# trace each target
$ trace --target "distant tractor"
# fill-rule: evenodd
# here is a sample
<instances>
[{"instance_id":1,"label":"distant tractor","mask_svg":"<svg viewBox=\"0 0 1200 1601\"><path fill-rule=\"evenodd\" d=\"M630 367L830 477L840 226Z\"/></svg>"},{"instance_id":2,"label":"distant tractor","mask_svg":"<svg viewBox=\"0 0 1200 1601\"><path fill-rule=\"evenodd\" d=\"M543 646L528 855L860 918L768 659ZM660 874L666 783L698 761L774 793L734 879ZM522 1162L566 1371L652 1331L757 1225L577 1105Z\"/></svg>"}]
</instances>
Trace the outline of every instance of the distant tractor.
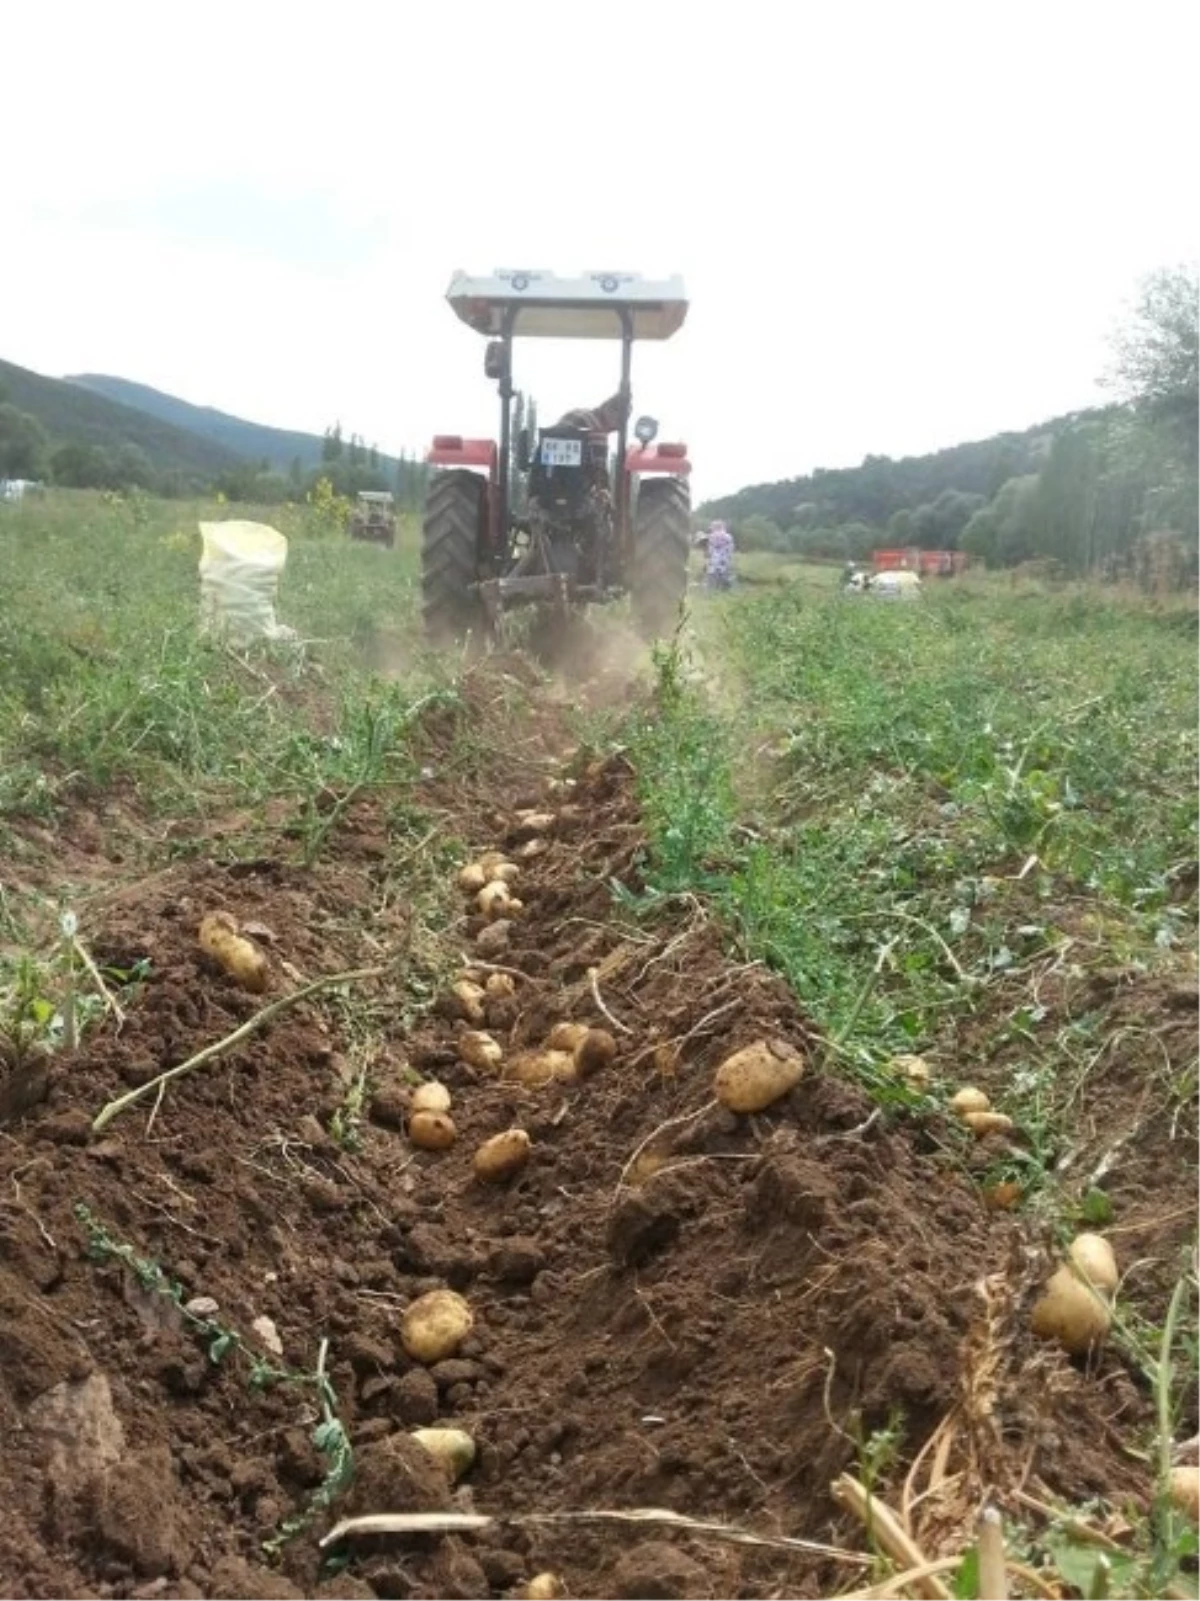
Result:
<instances>
[{"instance_id":1,"label":"distant tractor","mask_svg":"<svg viewBox=\"0 0 1200 1601\"><path fill-rule=\"evenodd\" d=\"M357 540L381 544L390 549L395 546L396 524L394 509L394 497L390 492L362 491L357 494L357 500L349 526L350 537Z\"/></svg>"},{"instance_id":2,"label":"distant tractor","mask_svg":"<svg viewBox=\"0 0 1200 1601\"><path fill-rule=\"evenodd\" d=\"M436 644L499 637L507 610L531 605L561 624L586 603L608 603L628 594L636 623L646 638L671 630L686 590L690 536L689 460L683 443L654 443L659 426L651 416L639 417L629 440L631 354L634 340L666 340L682 326L689 308L680 278L652 282L635 275L602 273L571 280L544 273L513 271L475 279L460 272L453 277L446 298L461 320L487 338L484 373L497 384L500 402L499 440L437 434L425 460L434 467L426 499L422 545L423 616L427 635ZM596 413L567 413L558 424L538 429L534 409L513 386L512 348L514 337L619 340L620 388ZM611 457L609 434L617 434Z\"/></svg>"}]
</instances>

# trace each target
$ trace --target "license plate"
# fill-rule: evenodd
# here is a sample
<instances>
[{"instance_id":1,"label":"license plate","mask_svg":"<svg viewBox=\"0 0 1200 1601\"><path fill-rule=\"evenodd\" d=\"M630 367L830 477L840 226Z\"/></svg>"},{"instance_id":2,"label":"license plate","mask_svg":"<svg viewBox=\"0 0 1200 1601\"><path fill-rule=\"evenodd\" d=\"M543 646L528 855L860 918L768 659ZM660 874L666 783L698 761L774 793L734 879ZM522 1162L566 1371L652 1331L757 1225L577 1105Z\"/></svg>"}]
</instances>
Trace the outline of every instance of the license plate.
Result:
<instances>
[{"instance_id":1,"label":"license plate","mask_svg":"<svg viewBox=\"0 0 1200 1601\"><path fill-rule=\"evenodd\" d=\"M541 447L541 464L547 467L576 467L582 465L582 440L550 438L543 440Z\"/></svg>"}]
</instances>

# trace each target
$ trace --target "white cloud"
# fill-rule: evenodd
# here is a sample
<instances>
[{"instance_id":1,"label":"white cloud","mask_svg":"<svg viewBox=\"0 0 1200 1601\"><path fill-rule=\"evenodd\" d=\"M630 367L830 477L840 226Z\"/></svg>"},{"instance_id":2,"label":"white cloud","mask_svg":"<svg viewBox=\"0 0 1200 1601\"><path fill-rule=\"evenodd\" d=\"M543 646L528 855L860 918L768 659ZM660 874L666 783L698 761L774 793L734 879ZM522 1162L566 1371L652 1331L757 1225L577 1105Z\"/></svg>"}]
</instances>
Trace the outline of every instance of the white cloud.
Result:
<instances>
[{"instance_id":1,"label":"white cloud","mask_svg":"<svg viewBox=\"0 0 1200 1601\"><path fill-rule=\"evenodd\" d=\"M686 275L694 308L679 338L635 357L635 401L693 447L700 493L858 460L866 453L902 454L1029 423L1093 399L1109 329L1140 272L1196 253L1190 106L1198 22L1193 5L1157 0L1107 13L1079 3L882 4L748 0L702 19L693 5L616 3L568 10L550 1L344 4L309 14L261 3L79 5L43 0L4 17L7 57L27 64L6 77L0 132L22 159L7 177L0 282L0 355L50 373L107 370L263 421L318 430L335 417L388 448L419 447L436 428L488 429L495 400L481 373L482 342L459 325L441 298L453 269L526 263L567 271L611 265ZM616 350L521 348L545 415L613 388Z\"/></svg>"}]
</instances>

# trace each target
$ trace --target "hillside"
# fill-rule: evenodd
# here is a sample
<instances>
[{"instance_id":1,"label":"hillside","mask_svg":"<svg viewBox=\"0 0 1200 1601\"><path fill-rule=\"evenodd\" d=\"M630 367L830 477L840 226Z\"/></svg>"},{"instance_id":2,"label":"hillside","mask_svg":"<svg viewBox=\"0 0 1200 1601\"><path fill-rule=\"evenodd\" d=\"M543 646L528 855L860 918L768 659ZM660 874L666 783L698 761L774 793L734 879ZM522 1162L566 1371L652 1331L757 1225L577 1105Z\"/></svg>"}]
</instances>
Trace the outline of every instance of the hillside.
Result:
<instances>
[{"instance_id":1,"label":"hillside","mask_svg":"<svg viewBox=\"0 0 1200 1601\"><path fill-rule=\"evenodd\" d=\"M698 511L704 517L723 517L737 524L752 516L766 517L784 530L798 523L834 527L853 522L881 529L896 512L929 506L947 491L991 500L1006 481L1039 471L1057 437L1082 421L1106 419L1110 411L1090 411L1056 418L1019 432L1006 432L983 440L964 443L924 455L895 459L868 454L857 468L818 469L810 475L747 487L704 504Z\"/></svg>"},{"instance_id":2,"label":"hillside","mask_svg":"<svg viewBox=\"0 0 1200 1601\"><path fill-rule=\"evenodd\" d=\"M212 438L201 435L67 381L50 378L8 362L0 361L0 390L9 403L39 422L54 446L67 444L89 446L113 455L130 446L142 451L156 473L208 480L240 463L235 451Z\"/></svg>"},{"instance_id":3,"label":"hillside","mask_svg":"<svg viewBox=\"0 0 1200 1601\"><path fill-rule=\"evenodd\" d=\"M66 382L92 393L136 409L163 422L207 438L247 461L267 461L274 470L286 473L297 460L303 470L321 465L324 440L321 436L256 424L210 407L199 406L139 383L108 375L86 374L67 377ZM397 465L395 458L379 455L380 470L392 475Z\"/></svg>"}]
</instances>

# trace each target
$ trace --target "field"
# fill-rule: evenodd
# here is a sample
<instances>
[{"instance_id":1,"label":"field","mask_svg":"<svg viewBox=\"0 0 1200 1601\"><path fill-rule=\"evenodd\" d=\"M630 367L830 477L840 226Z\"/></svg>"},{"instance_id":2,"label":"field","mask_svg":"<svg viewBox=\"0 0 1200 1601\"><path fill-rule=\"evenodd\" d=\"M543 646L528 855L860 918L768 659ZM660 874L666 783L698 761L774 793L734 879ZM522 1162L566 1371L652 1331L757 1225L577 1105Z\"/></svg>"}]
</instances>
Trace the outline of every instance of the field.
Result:
<instances>
[{"instance_id":1,"label":"field","mask_svg":"<svg viewBox=\"0 0 1200 1601\"><path fill-rule=\"evenodd\" d=\"M979 1511L1000 1510L1012 1595L1194 1595L1197 1530L1167 1494L1175 1465L1196 1461L1197 690L1195 609L1077 587L982 581L932 585L919 606L841 600L828 572L756 560L741 591L715 600L696 590L676 640L645 652L617 613L590 622L574 660L552 671L515 646L477 662L429 658L419 645L411 527L395 553L346 543L312 509L283 516L292 543L279 608L299 638L241 652L199 632L196 518L219 509L61 493L0 515L0 1416L5 1432L0 1590L14 1597L506 1596L548 1571L575 1597L980 1595ZM1073 1357L1029 1328L1041 1286L1081 1229L1105 1234L1121 1271L1105 1339ZM760 1111L733 1113L713 1095L717 1065L755 1041L785 1042L805 1058L800 1083ZM415 1297L445 1287L466 1298L474 1323L452 1353L431 1365L407 1354L401 1320ZM575 1078L524 1083L516 1071L564 1020L604 1030L610 1042ZM517 860L520 912L489 925L457 883L461 866L494 847ZM227 911L267 957L266 989L243 989L197 942L202 918ZM424 1077L450 1089L456 1142L430 1151L408 1138L409 1095ZM529 1162L503 1184L472 1175L479 1143L512 1126L531 1136ZM410 1432L434 1424L468 1431L476 1454L457 1484ZM440 1514L444 1529L323 1538L343 1517ZM976 1136L948 1104L968 1084L1012 1123ZM504 1051L502 1072L463 1057L481 1020ZM465 969L486 993L454 996Z\"/></svg>"}]
</instances>

